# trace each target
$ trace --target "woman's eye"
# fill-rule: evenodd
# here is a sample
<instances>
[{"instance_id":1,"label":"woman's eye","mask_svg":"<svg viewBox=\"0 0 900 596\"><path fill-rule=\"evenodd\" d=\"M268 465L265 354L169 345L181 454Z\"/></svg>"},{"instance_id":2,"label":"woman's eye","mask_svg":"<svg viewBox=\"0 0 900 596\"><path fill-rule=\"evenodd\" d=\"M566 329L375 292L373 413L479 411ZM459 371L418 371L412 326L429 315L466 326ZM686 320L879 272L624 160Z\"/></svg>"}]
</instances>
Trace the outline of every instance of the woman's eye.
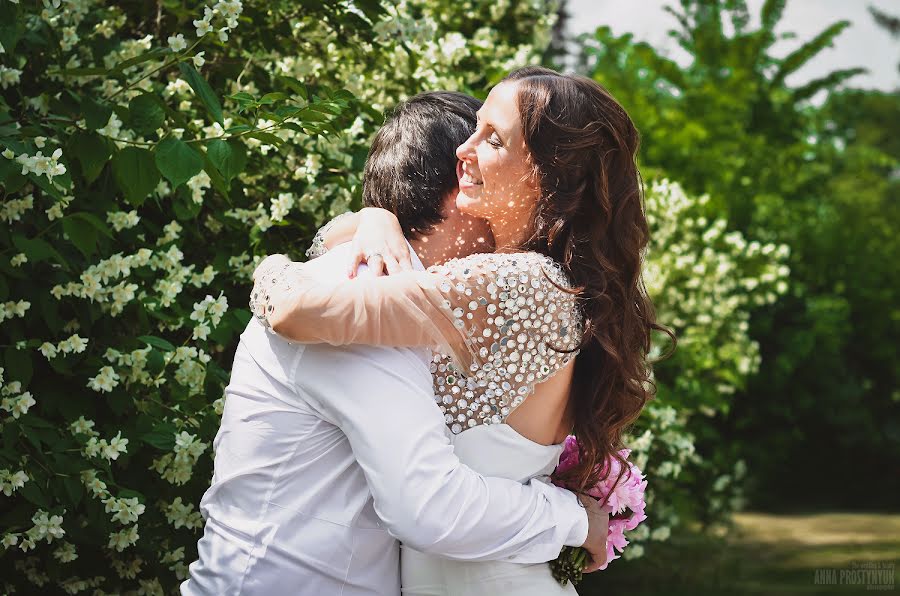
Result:
<instances>
[{"instance_id":1,"label":"woman's eye","mask_svg":"<svg viewBox=\"0 0 900 596\"><path fill-rule=\"evenodd\" d=\"M502 147L502 141L497 137L496 133L492 133L487 140L489 144L497 148Z\"/></svg>"}]
</instances>

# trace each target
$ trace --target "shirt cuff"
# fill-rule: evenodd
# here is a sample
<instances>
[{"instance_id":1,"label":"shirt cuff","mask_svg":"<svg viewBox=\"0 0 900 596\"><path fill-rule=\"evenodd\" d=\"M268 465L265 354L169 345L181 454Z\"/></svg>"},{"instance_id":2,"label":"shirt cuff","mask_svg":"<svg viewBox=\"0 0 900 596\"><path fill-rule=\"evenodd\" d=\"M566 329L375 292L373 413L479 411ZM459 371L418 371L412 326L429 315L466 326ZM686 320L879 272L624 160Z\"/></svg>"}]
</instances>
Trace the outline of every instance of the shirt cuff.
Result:
<instances>
[{"instance_id":1,"label":"shirt cuff","mask_svg":"<svg viewBox=\"0 0 900 596\"><path fill-rule=\"evenodd\" d=\"M555 523L554 537L557 545L568 546L581 547L587 539L589 526L587 511L574 493L550 483L545 483L538 480L532 480L530 484L541 487L550 505L552 517Z\"/></svg>"},{"instance_id":2,"label":"shirt cuff","mask_svg":"<svg viewBox=\"0 0 900 596\"><path fill-rule=\"evenodd\" d=\"M589 527L587 511L578 498L574 493L563 489L558 489L565 494L567 505L566 513L569 517L563 519L570 519L570 531L564 543L567 546L579 547L583 545L587 539Z\"/></svg>"}]
</instances>

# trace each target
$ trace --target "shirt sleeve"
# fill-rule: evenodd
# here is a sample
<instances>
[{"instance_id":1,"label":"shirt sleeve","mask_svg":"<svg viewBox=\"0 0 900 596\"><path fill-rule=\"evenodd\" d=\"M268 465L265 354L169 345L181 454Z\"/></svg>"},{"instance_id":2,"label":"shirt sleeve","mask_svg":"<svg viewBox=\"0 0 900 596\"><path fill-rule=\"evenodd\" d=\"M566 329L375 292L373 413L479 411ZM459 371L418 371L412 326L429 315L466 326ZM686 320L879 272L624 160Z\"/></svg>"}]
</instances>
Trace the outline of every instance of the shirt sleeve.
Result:
<instances>
[{"instance_id":1,"label":"shirt sleeve","mask_svg":"<svg viewBox=\"0 0 900 596\"><path fill-rule=\"evenodd\" d=\"M396 358L417 358L412 352L357 346L338 348L323 346L315 350L307 350L298 362L293 381L312 406L343 430L365 475L374 499L374 508L392 535L414 549L449 558L464 560L507 560L522 563L538 563L555 559L563 546L581 546L588 532L587 514L573 493L534 479L528 485L507 479L482 476L458 460L448 438L441 413L432 400L431 378L423 361L398 365ZM335 370L347 372L338 376L321 373ZM386 361L384 352L393 353Z\"/></svg>"}]
</instances>

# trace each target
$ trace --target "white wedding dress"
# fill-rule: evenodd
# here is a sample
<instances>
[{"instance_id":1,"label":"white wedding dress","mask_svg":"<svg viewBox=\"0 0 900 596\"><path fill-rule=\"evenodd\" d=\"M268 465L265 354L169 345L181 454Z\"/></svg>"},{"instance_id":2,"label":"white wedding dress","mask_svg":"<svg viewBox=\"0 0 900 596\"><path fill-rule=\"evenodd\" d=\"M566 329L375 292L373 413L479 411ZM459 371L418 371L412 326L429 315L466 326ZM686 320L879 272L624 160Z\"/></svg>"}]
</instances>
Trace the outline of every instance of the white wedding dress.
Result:
<instances>
[{"instance_id":1,"label":"white wedding dress","mask_svg":"<svg viewBox=\"0 0 900 596\"><path fill-rule=\"evenodd\" d=\"M574 351L582 324L573 297L553 286L547 276L560 286L571 287L561 269L551 259L535 253L474 255L431 269L451 280L454 289L441 288L451 304L444 303L445 311L453 316L455 326L465 334L469 350L478 356L464 377L449 356L436 353L432 367L436 400L444 415L458 459L485 476L503 477L525 483L535 478L548 482L564 448L562 444L546 446L529 440L504 422L508 416L532 391L535 384L546 380L576 356L577 350L564 355L547 349L548 344ZM510 561L459 561L426 554L401 545L401 579L403 596L545 596L578 594L570 583L563 587L553 578L548 563L520 564ZM482 309L487 318L477 316Z\"/></svg>"},{"instance_id":2,"label":"white wedding dress","mask_svg":"<svg viewBox=\"0 0 900 596\"><path fill-rule=\"evenodd\" d=\"M419 345L433 348L431 368L436 401L444 416L457 456L465 464L484 475L518 480L523 483L537 477L547 481L558 463L564 445L542 445L525 438L505 422L510 413L534 392L534 386L547 380L576 357L583 331L583 320L568 276L553 259L535 252L477 254L428 268L427 272L404 273L331 287L320 286L304 276L301 264L283 274L285 290L293 288L294 294L272 291L272 295L302 296L303 310L291 312L291 320L304 335L303 341L324 341L332 344ZM548 563L527 564L510 561L457 561L426 554L401 546L402 593L408 596L548 596L577 593L570 584L563 587L553 578ZM269 313L285 306L268 304L260 308Z\"/></svg>"},{"instance_id":3,"label":"white wedding dress","mask_svg":"<svg viewBox=\"0 0 900 596\"><path fill-rule=\"evenodd\" d=\"M548 563L529 564L495 561L474 562L452 560L426 554L401 545L401 571L402 595L407 596L534 596L573 595L578 593L570 583L564 588L553 578ZM509 478L524 482L536 477L547 477L555 469L564 445L546 446L533 442L519 434L506 423L476 426L452 437L456 453L461 461L483 475Z\"/></svg>"}]
</instances>

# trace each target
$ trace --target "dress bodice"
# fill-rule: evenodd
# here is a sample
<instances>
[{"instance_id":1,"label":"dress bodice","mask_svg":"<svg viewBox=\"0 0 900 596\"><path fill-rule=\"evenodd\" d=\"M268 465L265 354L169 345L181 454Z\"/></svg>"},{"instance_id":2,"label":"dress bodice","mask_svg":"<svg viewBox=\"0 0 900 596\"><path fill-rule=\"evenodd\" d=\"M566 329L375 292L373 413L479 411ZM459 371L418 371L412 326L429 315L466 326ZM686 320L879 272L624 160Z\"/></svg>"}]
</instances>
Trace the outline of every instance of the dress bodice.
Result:
<instances>
[{"instance_id":1,"label":"dress bodice","mask_svg":"<svg viewBox=\"0 0 900 596\"><path fill-rule=\"evenodd\" d=\"M488 425L480 425L451 437L455 452L460 461L482 475L507 478L525 483L534 478L549 477L557 465L565 444L557 444L546 446L529 440L506 423Z\"/></svg>"},{"instance_id":2,"label":"dress bodice","mask_svg":"<svg viewBox=\"0 0 900 596\"><path fill-rule=\"evenodd\" d=\"M444 298L442 306L464 338L470 357L468 368L464 368L449 355L435 352L430 369L434 379L435 398L451 431L457 434L481 424L500 424L533 392L535 385L545 381L571 361L577 355L582 336L583 322L570 282L560 265L547 256L533 252L476 254L462 259L455 259L428 269L444 277L438 288Z\"/></svg>"}]
</instances>

